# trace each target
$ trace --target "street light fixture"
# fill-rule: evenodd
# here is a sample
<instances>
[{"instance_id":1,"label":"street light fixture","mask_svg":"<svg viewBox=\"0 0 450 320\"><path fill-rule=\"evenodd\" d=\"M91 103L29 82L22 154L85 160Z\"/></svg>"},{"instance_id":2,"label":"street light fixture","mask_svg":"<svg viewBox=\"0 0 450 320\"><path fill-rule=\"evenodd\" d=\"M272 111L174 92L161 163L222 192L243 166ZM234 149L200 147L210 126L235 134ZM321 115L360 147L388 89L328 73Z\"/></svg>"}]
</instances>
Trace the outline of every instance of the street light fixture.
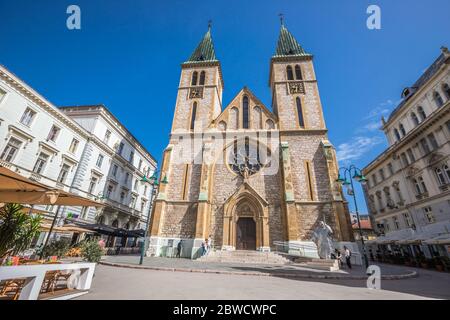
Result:
<instances>
[{"instance_id":1,"label":"street light fixture","mask_svg":"<svg viewBox=\"0 0 450 320\"><path fill-rule=\"evenodd\" d=\"M353 165L350 165L348 168L344 167L339 168L339 173L338 178L336 182L348 187L350 184L352 192L348 194L353 195L354 204L357 218L358 226L362 247L366 271L369 265L364 241L360 222L360 218L358 210L355 192L353 183L353 179L362 184L363 186L367 182L367 178L363 175L361 170ZM340 173L342 169L344 173L342 177ZM347 174L349 179L347 181Z\"/></svg>"},{"instance_id":2,"label":"street light fixture","mask_svg":"<svg viewBox=\"0 0 450 320\"><path fill-rule=\"evenodd\" d=\"M148 177L144 174L140 181L144 183L149 183L152 187L152 191L147 218L146 225L144 232L144 240L141 244L140 260L139 263L141 266L143 263L143 259L145 255L145 250L148 232L151 213L153 206L154 196L155 198L157 188L159 184L158 181L157 175L157 171L154 171L151 177Z\"/></svg>"}]
</instances>

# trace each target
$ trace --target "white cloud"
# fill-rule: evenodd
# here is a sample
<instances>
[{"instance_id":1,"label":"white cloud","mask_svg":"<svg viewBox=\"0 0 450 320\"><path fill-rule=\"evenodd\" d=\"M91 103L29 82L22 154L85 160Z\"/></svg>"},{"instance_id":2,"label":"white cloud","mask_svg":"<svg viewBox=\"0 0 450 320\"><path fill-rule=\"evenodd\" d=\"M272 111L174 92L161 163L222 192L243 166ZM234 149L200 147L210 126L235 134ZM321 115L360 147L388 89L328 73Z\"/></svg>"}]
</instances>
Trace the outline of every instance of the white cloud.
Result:
<instances>
[{"instance_id":1,"label":"white cloud","mask_svg":"<svg viewBox=\"0 0 450 320\"><path fill-rule=\"evenodd\" d=\"M373 147L383 142L383 138L379 136L368 137L358 136L348 142L340 144L337 148L337 156L338 160L343 162L352 160L356 160L360 159L363 155Z\"/></svg>"},{"instance_id":2,"label":"white cloud","mask_svg":"<svg viewBox=\"0 0 450 320\"><path fill-rule=\"evenodd\" d=\"M397 103L390 99L387 100L381 103L376 107L371 110L368 115L363 118L363 120L367 120L377 118L378 121L381 116L386 116L391 112L393 108Z\"/></svg>"}]
</instances>

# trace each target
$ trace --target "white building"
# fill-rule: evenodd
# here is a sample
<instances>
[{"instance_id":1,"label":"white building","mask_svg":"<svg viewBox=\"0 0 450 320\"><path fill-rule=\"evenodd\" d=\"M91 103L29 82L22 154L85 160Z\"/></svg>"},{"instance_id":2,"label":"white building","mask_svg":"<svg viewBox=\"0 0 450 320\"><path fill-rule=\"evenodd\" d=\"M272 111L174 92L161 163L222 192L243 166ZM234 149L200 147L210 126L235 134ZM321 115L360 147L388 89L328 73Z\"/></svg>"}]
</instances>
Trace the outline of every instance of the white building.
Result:
<instances>
[{"instance_id":1,"label":"white building","mask_svg":"<svg viewBox=\"0 0 450 320\"><path fill-rule=\"evenodd\" d=\"M366 199L373 224L377 232L385 235L372 242L373 250L397 251L412 256L424 256L428 258L435 256L445 256L449 255L450 235L450 69L450 54L447 48L442 48L442 52L436 60L411 87L405 88L402 94L402 101L390 115L387 121L383 120L382 128L387 138L389 147L362 170L369 183L364 186Z\"/></svg>"},{"instance_id":2,"label":"white building","mask_svg":"<svg viewBox=\"0 0 450 320\"><path fill-rule=\"evenodd\" d=\"M150 185L145 185L139 181L144 174L148 176L152 175L156 168L156 161L120 122L103 106L68 107L58 108L51 103L4 67L0 65L0 164L29 178L50 186L104 202L106 206L99 213L95 208L63 207L59 211L62 217L73 217L75 222L97 223L111 226L111 230L121 228L130 230L144 229L148 215L152 190ZM110 236L108 244L112 246L119 244ZM56 213L57 209L47 205L46 210Z\"/></svg>"}]
</instances>

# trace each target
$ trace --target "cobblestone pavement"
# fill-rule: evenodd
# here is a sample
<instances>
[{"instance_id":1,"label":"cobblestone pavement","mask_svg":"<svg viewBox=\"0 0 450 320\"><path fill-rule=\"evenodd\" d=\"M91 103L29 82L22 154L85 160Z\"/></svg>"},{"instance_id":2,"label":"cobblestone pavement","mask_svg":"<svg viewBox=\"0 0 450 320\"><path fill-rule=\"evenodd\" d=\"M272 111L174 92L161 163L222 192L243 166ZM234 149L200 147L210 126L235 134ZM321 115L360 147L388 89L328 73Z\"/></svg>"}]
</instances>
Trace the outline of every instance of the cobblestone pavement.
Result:
<instances>
[{"instance_id":1,"label":"cobblestone pavement","mask_svg":"<svg viewBox=\"0 0 450 320\"><path fill-rule=\"evenodd\" d=\"M412 270L417 271L419 277L397 280L381 280L381 290L366 289L366 280L328 279L304 279L272 276L268 277L245 275L216 274L208 273L176 272L136 269L98 265L96 271L91 292L77 299L424 299L429 298L450 299L450 274L427 270L387 265L380 265L382 273L399 274ZM144 264L148 266L154 266L174 268L202 268L212 270L240 270L244 268L273 271L278 266L248 265L232 265L213 263L206 264L186 259L145 258ZM137 265L139 260L138 256L118 256L114 257L106 257L106 260ZM362 275L363 271L361 267L357 267L350 273ZM345 274L348 270L340 270L340 274Z\"/></svg>"}]
</instances>

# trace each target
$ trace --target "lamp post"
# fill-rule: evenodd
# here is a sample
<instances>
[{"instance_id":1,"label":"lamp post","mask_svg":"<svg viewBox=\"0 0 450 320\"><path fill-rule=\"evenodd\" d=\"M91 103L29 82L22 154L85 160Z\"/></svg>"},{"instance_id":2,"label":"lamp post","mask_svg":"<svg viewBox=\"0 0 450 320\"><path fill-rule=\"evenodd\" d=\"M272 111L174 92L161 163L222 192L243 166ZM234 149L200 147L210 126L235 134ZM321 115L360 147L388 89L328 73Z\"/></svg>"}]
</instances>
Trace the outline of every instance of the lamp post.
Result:
<instances>
[{"instance_id":1,"label":"lamp post","mask_svg":"<svg viewBox=\"0 0 450 320\"><path fill-rule=\"evenodd\" d=\"M140 260L139 263L141 266L143 263L143 259L145 255L145 246L148 233L149 224L150 220L150 217L153 206L154 197L156 194L156 190L159 184L157 180L157 174L156 176L157 171L155 171L152 176L148 178L144 175L141 180L141 182L145 183L149 183L152 187L152 191L150 201L148 213L147 217L146 226L144 232L144 240L141 244Z\"/></svg>"},{"instance_id":2,"label":"lamp post","mask_svg":"<svg viewBox=\"0 0 450 320\"><path fill-rule=\"evenodd\" d=\"M348 166L350 167L343 167L339 168L339 172L338 179L335 181L345 186L351 186L351 194L353 197L356 214L357 218L358 226L362 247L366 271L369 265L364 241L361 227L360 220L354 187L353 183L353 179L362 184L365 184L367 181L366 177L362 173L360 169L353 165ZM345 172L344 173L342 178L341 171ZM348 174L349 180L346 179Z\"/></svg>"}]
</instances>

